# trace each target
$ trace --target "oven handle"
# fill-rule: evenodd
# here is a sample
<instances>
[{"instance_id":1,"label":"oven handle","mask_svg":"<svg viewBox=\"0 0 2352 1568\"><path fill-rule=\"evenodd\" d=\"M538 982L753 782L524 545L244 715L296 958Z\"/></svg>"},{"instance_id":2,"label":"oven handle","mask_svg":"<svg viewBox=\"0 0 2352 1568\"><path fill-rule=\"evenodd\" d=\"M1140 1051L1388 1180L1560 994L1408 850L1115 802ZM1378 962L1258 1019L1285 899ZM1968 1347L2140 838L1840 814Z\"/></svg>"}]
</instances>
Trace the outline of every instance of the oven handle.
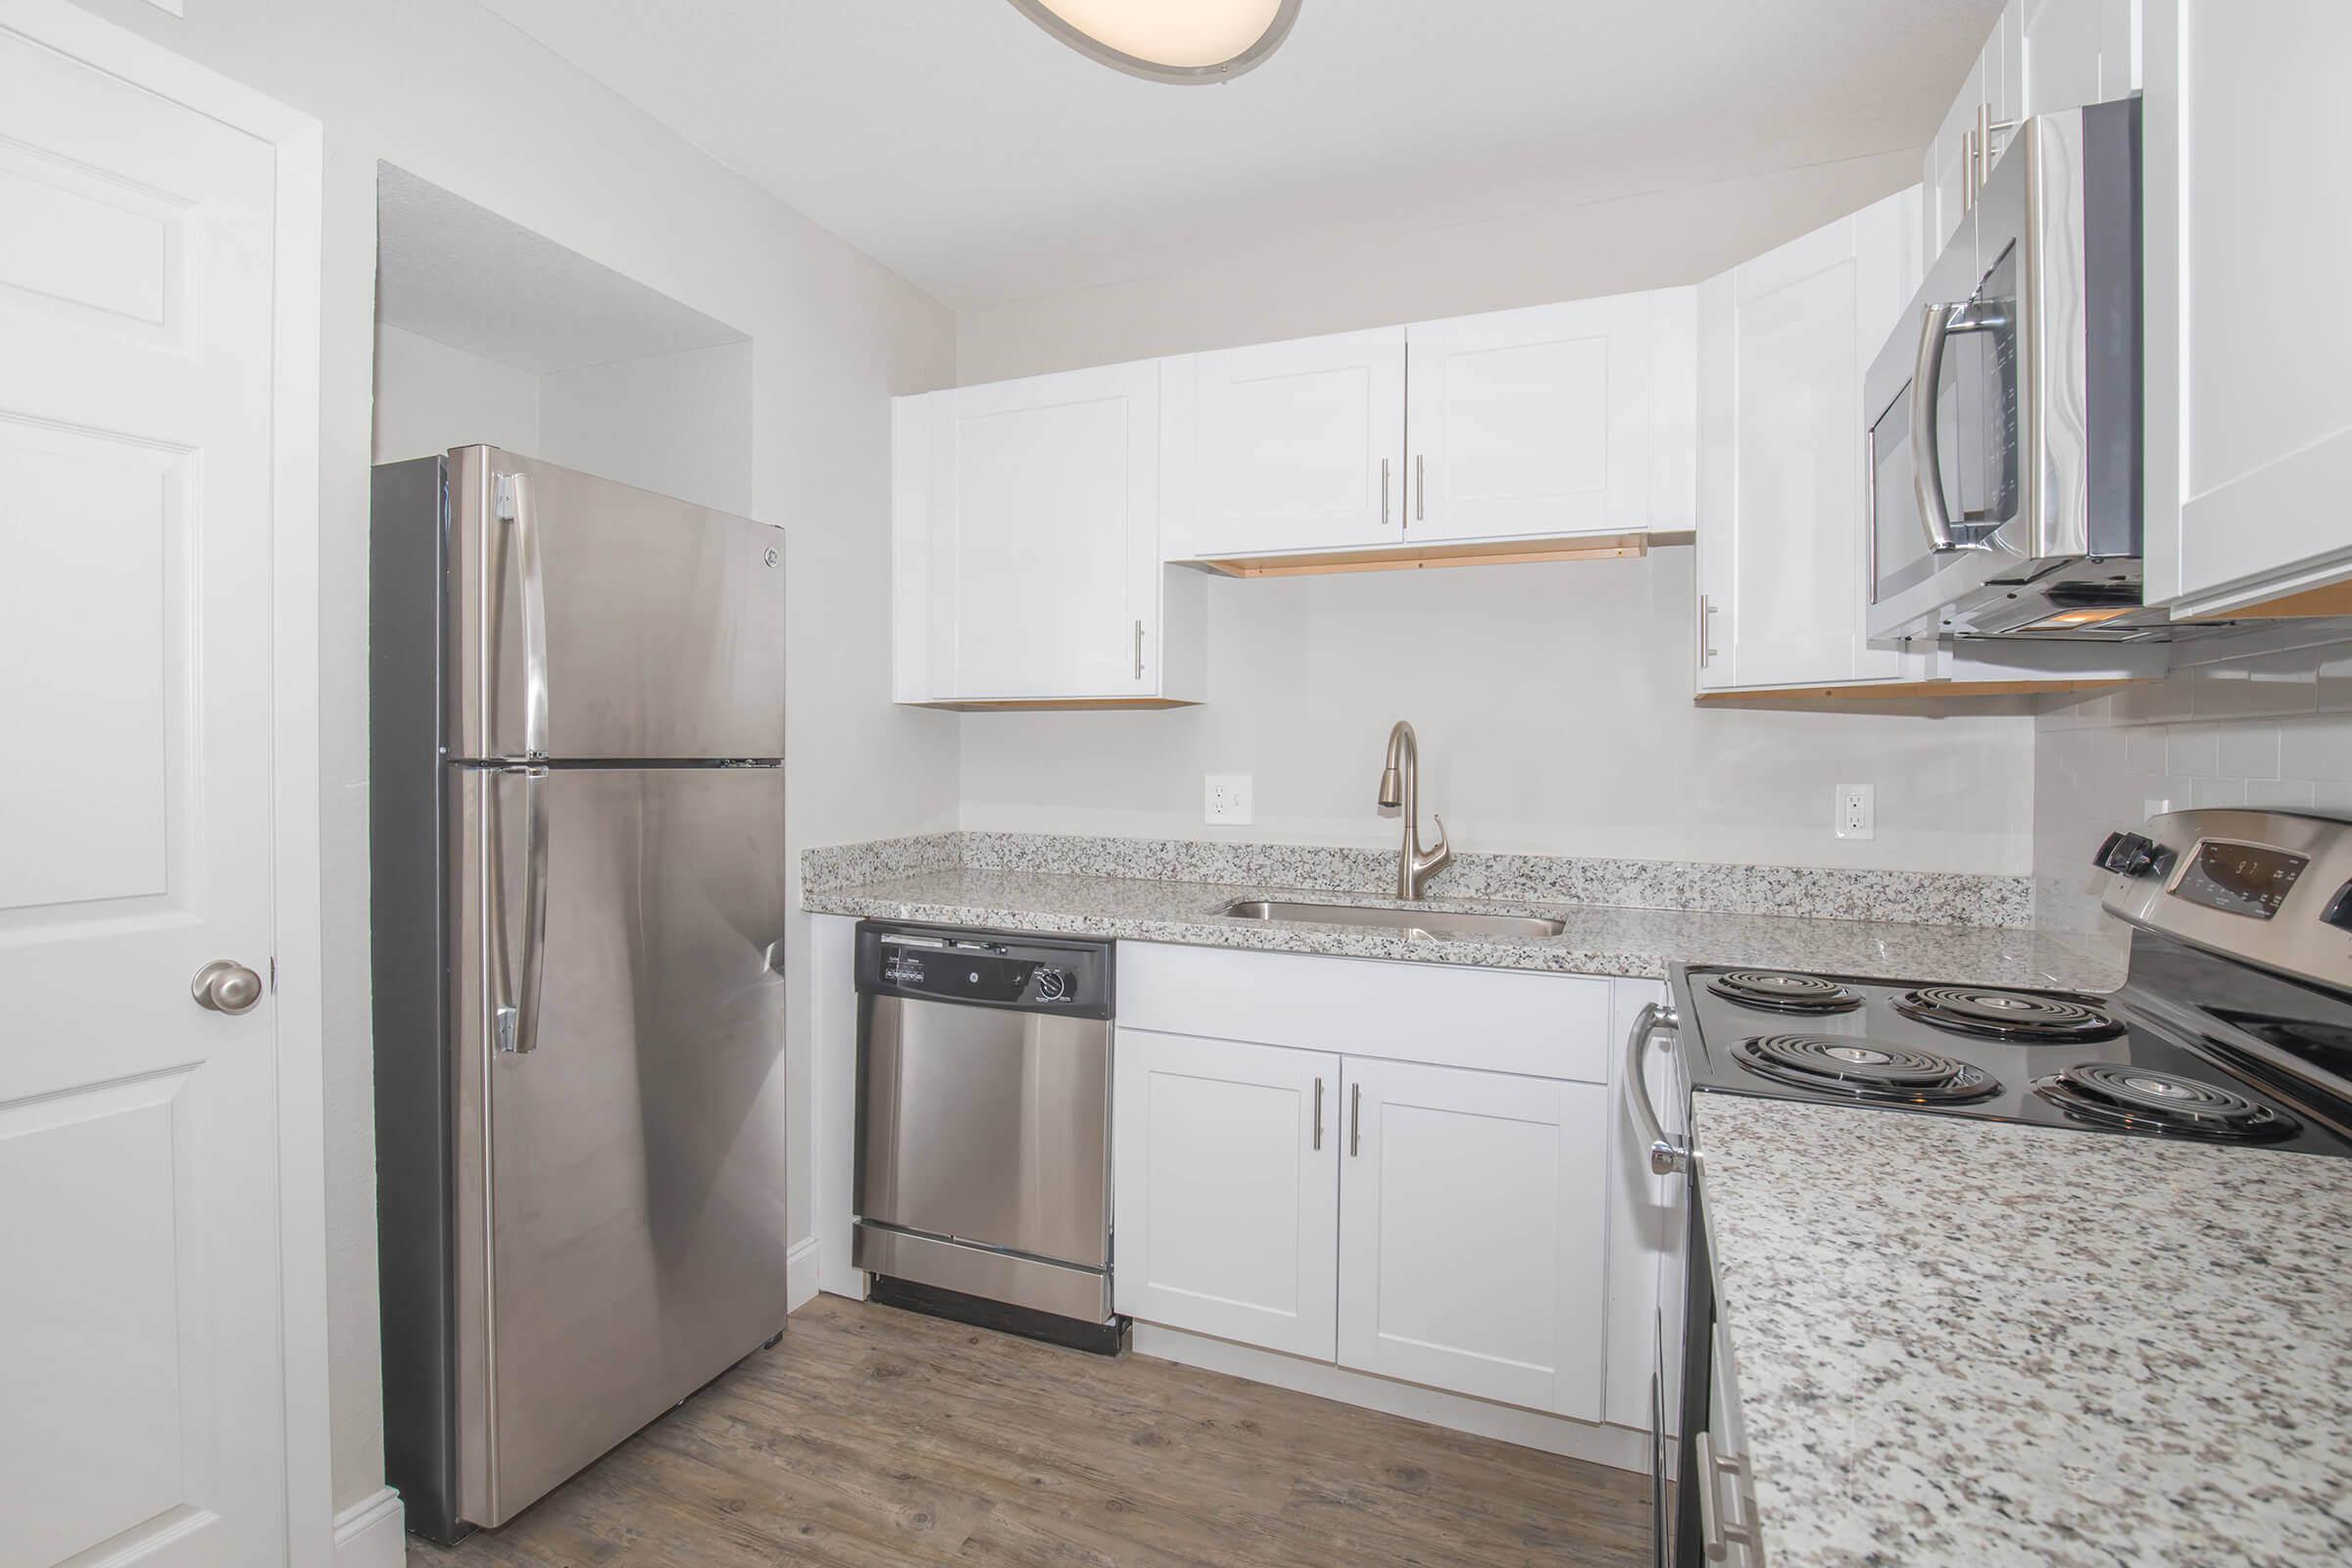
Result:
<instances>
[{"instance_id":1,"label":"oven handle","mask_svg":"<svg viewBox=\"0 0 2352 1568\"><path fill-rule=\"evenodd\" d=\"M1650 1097L1643 1071L1643 1053L1655 1032L1679 1028L1679 1017L1670 1006L1652 1002L1642 1006L1629 1035L1625 1062L1628 1098L1648 1148L1648 1163L1654 1175L1670 1175L1690 1170L1689 1149L1672 1141L1664 1130Z\"/></svg>"}]
</instances>

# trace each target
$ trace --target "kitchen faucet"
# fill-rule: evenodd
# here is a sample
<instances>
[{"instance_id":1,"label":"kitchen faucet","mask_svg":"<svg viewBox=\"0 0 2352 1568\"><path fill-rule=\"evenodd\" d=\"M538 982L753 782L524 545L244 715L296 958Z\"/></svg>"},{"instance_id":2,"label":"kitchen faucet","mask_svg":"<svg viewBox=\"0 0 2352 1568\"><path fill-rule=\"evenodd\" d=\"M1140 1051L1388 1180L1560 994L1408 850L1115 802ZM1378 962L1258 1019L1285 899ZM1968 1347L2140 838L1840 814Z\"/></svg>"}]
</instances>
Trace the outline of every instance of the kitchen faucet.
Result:
<instances>
[{"instance_id":1,"label":"kitchen faucet","mask_svg":"<svg viewBox=\"0 0 2352 1568\"><path fill-rule=\"evenodd\" d=\"M1452 853L1446 836L1442 815L1435 816L1440 837L1434 849L1425 852L1418 840L1417 737L1409 721L1398 720L1391 731L1377 804L1383 808L1400 808L1403 825L1396 879L1396 898L1407 902L1421 900L1426 883L1452 860Z\"/></svg>"}]
</instances>

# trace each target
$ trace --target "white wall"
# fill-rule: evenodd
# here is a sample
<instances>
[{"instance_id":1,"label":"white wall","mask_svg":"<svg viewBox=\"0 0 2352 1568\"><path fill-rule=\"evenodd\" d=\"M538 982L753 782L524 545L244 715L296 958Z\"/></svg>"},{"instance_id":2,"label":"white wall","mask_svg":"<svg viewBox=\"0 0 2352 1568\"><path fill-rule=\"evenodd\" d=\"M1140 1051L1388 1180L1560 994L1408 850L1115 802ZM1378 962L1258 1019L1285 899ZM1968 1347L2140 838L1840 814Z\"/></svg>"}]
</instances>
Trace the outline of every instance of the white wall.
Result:
<instances>
[{"instance_id":1,"label":"white wall","mask_svg":"<svg viewBox=\"0 0 2352 1568\"><path fill-rule=\"evenodd\" d=\"M327 1134L334 1475L337 1506L364 1499L381 1484L368 977L365 623L377 161L389 161L739 329L752 338L753 428L752 514L791 530L791 848L954 826L956 739L953 717L888 703L888 395L945 385L953 378L953 318L928 297L701 154L468 0L197 0L183 21L140 0L83 0L88 9L319 118L326 131L320 539ZM787 929L793 1027L786 1067L796 1148L808 1156L807 917ZM795 1236L808 1235L807 1164L791 1175Z\"/></svg>"},{"instance_id":2,"label":"white wall","mask_svg":"<svg viewBox=\"0 0 2352 1568\"><path fill-rule=\"evenodd\" d=\"M541 381L535 374L380 322L375 330L372 428L372 462L385 463L434 455L462 445L488 444L526 454L538 453L541 422Z\"/></svg>"},{"instance_id":3,"label":"white wall","mask_svg":"<svg viewBox=\"0 0 2352 1568\"><path fill-rule=\"evenodd\" d=\"M1237 836L1279 841L1389 844L1397 828L1373 808L1384 740L1395 718L1411 718L1422 737L1424 805L1444 813L1459 848L2024 874L2031 864L2033 721L2020 705L1882 711L1701 708L1691 705L1691 551L1674 547L1642 560L1209 583L1209 692L1204 708L1162 712L981 713L962 717L962 821L965 827ZM1698 280L1916 180L1917 155L1897 154L1416 235L1343 252L1237 258L1224 268L967 312L958 317L958 381L967 384L1054 369ZM1202 773L1253 773L1255 824L1210 831L1200 820ZM1833 791L1839 782L1877 786L1877 838L1842 842L1831 832Z\"/></svg>"},{"instance_id":4,"label":"white wall","mask_svg":"<svg viewBox=\"0 0 2352 1568\"><path fill-rule=\"evenodd\" d=\"M1398 824L1374 810L1385 741L1395 719L1410 718L1420 737L1422 808L1442 813L1457 849L2025 873L2033 773L2031 717L1694 707L1690 628L1693 551L1678 546L1636 560L1209 582L1209 702L1170 711L965 714L961 808L965 827L1393 846ZM1203 771L1254 774L1254 824L1209 830L1200 821ZM1833 786L1842 781L1877 786L1878 838L1840 842L1831 832Z\"/></svg>"},{"instance_id":5,"label":"white wall","mask_svg":"<svg viewBox=\"0 0 2352 1568\"><path fill-rule=\"evenodd\" d=\"M736 343L547 374L540 382L541 445L533 452L545 460L724 511L747 514L755 508L752 455L754 446L753 345Z\"/></svg>"},{"instance_id":6,"label":"white wall","mask_svg":"<svg viewBox=\"0 0 2352 1568\"><path fill-rule=\"evenodd\" d=\"M2352 648L2339 623L2246 630L2177 646L2171 677L2102 695L2046 701L2036 728L2034 863L2036 923L2121 945L2126 932L2098 908L2106 880L2089 859L2107 833L2135 826L2154 811L2194 807L2247 805L2352 817Z\"/></svg>"}]
</instances>

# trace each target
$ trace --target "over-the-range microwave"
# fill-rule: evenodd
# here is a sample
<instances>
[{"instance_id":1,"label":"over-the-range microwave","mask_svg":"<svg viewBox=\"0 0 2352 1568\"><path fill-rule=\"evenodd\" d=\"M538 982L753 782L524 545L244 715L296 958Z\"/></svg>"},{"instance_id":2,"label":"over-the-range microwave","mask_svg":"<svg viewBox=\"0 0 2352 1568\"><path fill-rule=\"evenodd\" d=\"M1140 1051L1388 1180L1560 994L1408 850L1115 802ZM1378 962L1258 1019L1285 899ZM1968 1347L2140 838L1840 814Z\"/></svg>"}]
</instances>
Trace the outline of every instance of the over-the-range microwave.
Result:
<instances>
[{"instance_id":1,"label":"over-the-range microwave","mask_svg":"<svg viewBox=\"0 0 2352 1568\"><path fill-rule=\"evenodd\" d=\"M2030 118L2020 125L1865 381L1871 601L1867 625L1873 641L1957 637L2144 639L2169 635L2166 612L2142 608L2142 375L2140 105L2132 99Z\"/></svg>"}]
</instances>

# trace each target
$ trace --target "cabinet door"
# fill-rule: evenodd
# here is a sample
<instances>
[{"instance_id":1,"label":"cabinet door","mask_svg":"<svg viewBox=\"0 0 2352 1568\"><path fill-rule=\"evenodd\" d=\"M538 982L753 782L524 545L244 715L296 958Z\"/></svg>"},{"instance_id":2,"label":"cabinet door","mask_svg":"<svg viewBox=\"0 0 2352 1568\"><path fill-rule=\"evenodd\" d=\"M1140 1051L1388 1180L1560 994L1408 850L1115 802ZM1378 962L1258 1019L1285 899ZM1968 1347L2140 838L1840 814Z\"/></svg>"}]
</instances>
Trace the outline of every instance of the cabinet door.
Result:
<instances>
[{"instance_id":1,"label":"cabinet door","mask_svg":"<svg viewBox=\"0 0 2352 1568\"><path fill-rule=\"evenodd\" d=\"M1926 151L1924 165L1926 255L1931 259L1940 255L1957 230L1973 196L1974 163L1971 154L1979 114L1985 101L1986 81L1985 62L1978 59Z\"/></svg>"},{"instance_id":2,"label":"cabinet door","mask_svg":"<svg viewBox=\"0 0 2352 1568\"><path fill-rule=\"evenodd\" d=\"M2147 5L2146 183L2149 501L2146 573L2150 602L2172 599L2176 617L2264 606L2269 612L2343 613L2352 602L2352 515L2344 505L2352 480L2352 318L2341 308L2344 261L2352 245L2343 181L2352 158L2352 118L2343 109L2341 64L2352 55L2352 6L2315 3L2233 7L2203 0Z\"/></svg>"},{"instance_id":3,"label":"cabinet door","mask_svg":"<svg viewBox=\"0 0 2352 1568\"><path fill-rule=\"evenodd\" d=\"M1407 540L1455 540L1641 530L1650 526L1648 503L1652 323L1649 294L1630 294L1451 319L1407 327L1407 455L1403 524Z\"/></svg>"},{"instance_id":4,"label":"cabinet door","mask_svg":"<svg viewBox=\"0 0 2352 1568\"><path fill-rule=\"evenodd\" d=\"M1196 467L1188 544L1194 556L1284 553L1402 543L1405 339L1399 327L1200 354L1193 359L1197 385L1193 458Z\"/></svg>"},{"instance_id":5,"label":"cabinet door","mask_svg":"<svg viewBox=\"0 0 2352 1568\"><path fill-rule=\"evenodd\" d=\"M1350 1058L1346 1063L1340 1262L1340 1362L1345 1366L1590 1421L1600 1420L1604 1363L1607 1088L1598 1086Z\"/></svg>"},{"instance_id":6,"label":"cabinet door","mask_svg":"<svg viewBox=\"0 0 2352 1568\"><path fill-rule=\"evenodd\" d=\"M2018 22L2026 78L2025 112L2039 115L2125 97L2137 87L2132 41L2136 33L2136 0L2022 0Z\"/></svg>"},{"instance_id":7,"label":"cabinet door","mask_svg":"<svg viewBox=\"0 0 2352 1568\"><path fill-rule=\"evenodd\" d=\"M1901 310L1908 261L1909 195L1900 193L1747 263L1702 289L1702 464L1700 688L1841 684L1902 674L1900 655L1872 650L1866 640L1867 584L1865 442L1861 388L1864 371Z\"/></svg>"},{"instance_id":8,"label":"cabinet door","mask_svg":"<svg viewBox=\"0 0 2352 1568\"><path fill-rule=\"evenodd\" d=\"M1337 1055L1123 1028L1116 1033L1114 1064L1114 1299L1117 1310L1135 1318L1326 1361L1334 1359L1341 1068Z\"/></svg>"},{"instance_id":9,"label":"cabinet door","mask_svg":"<svg viewBox=\"0 0 2352 1568\"><path fill-rule=\"evenodd\" d=\"M933 554L933 568L953 572L954 696L959 700L1117 697L1144 694L1141 648L1157 642L1158 368L1146 362L956 390L934 396L929 484L935 530L948 544Z\"/></svg>"}]
</instances>

